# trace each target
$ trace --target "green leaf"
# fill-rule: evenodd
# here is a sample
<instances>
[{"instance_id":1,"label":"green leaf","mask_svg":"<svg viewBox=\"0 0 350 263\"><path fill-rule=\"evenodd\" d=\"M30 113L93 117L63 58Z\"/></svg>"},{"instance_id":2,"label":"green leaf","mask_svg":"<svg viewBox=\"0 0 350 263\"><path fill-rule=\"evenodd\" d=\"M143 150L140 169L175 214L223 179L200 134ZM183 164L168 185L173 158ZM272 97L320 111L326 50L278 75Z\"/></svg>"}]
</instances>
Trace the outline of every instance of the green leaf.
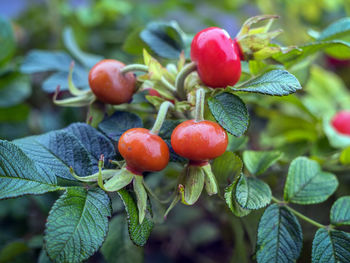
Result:
<instances>
[{"instance_id":1,"label":"green leaf","mask_svg":"<svg viewBox=\"0 0 350 263\"><path fill-rule=\"evenodd\" d=\"M3 17L0 16L0 63L1 63L11 57L15 50L16 46L16 44L14 34L12 28L11 22Z\"/></svg>"},{"instance_id":2,"label":"green leaf","mask_svg":"<svg viewBox=\"0 0 350 263\"><path fill-rule=\"evenodd\" d=\"M107 137L116 142L118 142L122 134L129 129L134 128L142 127L142 121L138 115L132 113L120 111L116 111L110 116L105 119L98 125L98 129L102 131Z\"/></svg>"},{"instance_id":3,"label":"green leaf","mask_svg":"<svg viewBox=\"0 0 350 263\"><path fill-rule=\"evenodd\" d=\"M335 225L350 225L350 196L345 196L340 198L333 204L333 205L330 212L330 219L332 224Z\"/></svg>"},{"instance_id":4,"label":"green leaf","mask_svg":"<svg viewBox=\"0 0 350 263\"><path fill-rule=\"evenodd\" d=\"M245 165L245 166L249 171L251 174L258 175L265 172L267 169L282 157L282 153L278 151L244 151L243 154L243 161Z\"/></svg>"},{"instance_id":5,"label":"green leaf","mask_svg":"<svg viewBox=\"0 0 350 263\"><path fill-rule=\"evenodd\" d=\"M53 173L62 178L70 180L75 180L70 173L70 167L72 167L76 174L80 176L87 176L98 172L98 161L101 154L104 154L106 163L115 156L115 152L113 144L102 134L87 124L79 123L75 123L64 129L51 132L37 136L31 136L13 141L18 146L26 153L28 157L34 161L37 166L39 166L48 173Z\"/></svg>"},{"instance_id":6,"label":"green leaf","mask_svg":"<svg viewBox=\"0 0 350 263\"><path fill-rule=\"evenodd\" d=\"M10 107L18 104L22 102L26 99L31 95L31 89L30 82L28 77L17 73L13 73L15 74L10 74L6 76L1 77L0 82L0 108L5 107Z\"/></svg>"},{"instance_id":7,"label":"green leaf","mask_svg":"<svg viewBox=\"0 0 350 263\"><path fill-rule=\"evenodd\" d=\"M346 263L350 262L350 235L342 231L334 230L329 231L322 228L317 231L313 241L312 248L312 263Z\"/></svg>"},{"instance_id":8,"label":"green leaf","mask_svg":"<svg viewBox=\"0 0 350 263\"><path fill-rule=\"evenodd\" d=\"M46 229L44 238L45 242L45 248L51 260L55 262L71 262L69 263L81 262L94 254L102 244L106 236L108 228L108 219L111 215L111 203L109 198L103 190L96 188L88 190L81 187L71 187L56 201L51 210L47 220Z\"/></svg>"},{"instance_id":9,"label":"green leaf","mask_svg":"<svg viewBox=\"0 0 350 263\"><path fill-rule=\"evenodd\" d=\"M235 195L238 203L241 207L246 209L255 210L262 208L268 205L271 201L271 196L272 196L270 188L265 182L256 178L251 177L247 177L242 174L238 182L236 187L236 191Z\"/></svg>"},{"instance_id":10,"label":"green leaf","mask_svg":"<svg viewBox=\"0 0 350 263\"><path fill-rule=\"evenodd\" d=\"M128 227L130 238L135 245L141 246L145 245L150 235L153 228L154 224L151 218L151 210L149 207L146 212L146 216L141 224L139 224L139 218L138 209L136 203L134 199L129 192L124 189L117 191L122 200L124 204L127 215Z\"/></svg>"},{"instance_id":11,"label":"green leaf","mask_svg":"<svg viewBox=\"0 0 350 263\"><path fill-rule=\"evenodd\" d=\"M338 185L338 181L335 175L327 172L322 171L319 164L315 161L309 159L305 157L299 157L293 160L289 168L284 190L284 201L300 204L311 204L320 203L326 200L331 195L334 193Z\"/></svg>"},{"instance_id":12,"label":"green leaf","mask_svg":"<svg viewBox=\"0 0 350 263\"><path fill-rule=\"evenodd\" d=\"M319 51L326 50L336 57L340 59L344 59L349 58L350 53L350 43L340 40L331 40L329 41L317 41L301 45L296 48L298 49L293 49L286 53L279 53L273 56L273 58L282 63L287 67L291 67L293 65L302 61L303 60Z\"/></svg>"},{"instance_id":13,"label":"green leaf","mask_svg":"<svg viewBox=\"0 0 350 263\"><path fill-rule=\"evenodd\" d=\"M214 160L212 164L212 170L217 180L220 185L227 185L228 182L232 182L239 178L243 168L243 164L240 158L235 154L231 152L225 152L224 154Z\"/></svg>"},{"instance_id":14,"label":"green leaf","mask_svg":"<svg viewBox=\"0 0 350 263\"><path fill-rule=\"evenodd\" d=\"M63 31L63 41L65 46L73 56L74 57L88 69L92 67L101 60L103 59L103 57L96 55L86 53L81 50L76 42L73 31L71 27L65 27Z\"/></svg>"},{"instance_id":15,"label":"green leaf","mask_svg":"<svg viewBox=\"0 0 350 263\"><path fill-rule=\"evenodd\" d=\"M175 21L169 22L152 22L147 25L145 29L141 31L140 36L143 41L149 46L151 50L157 54L158 56L170 59L178 59L185 45L184 42L184 34Z\"/></svg>"},{"instance_id":16,"label":"green leaf","mask_svg":"<svg viewBox=\"0 0 350 263\"><path fill-rule=\"evenodd\" d=\"M53 51L35 50L31 50L27 55L21 65L21 72L27 74L31 74L40 72L55 71L63 71L68 72L72 59L67 53L60 51Z\"/></svg>"},{"instance_id":17,"label":"green leaf","mask_svg":"<svg viewBox=\"0 0 350 263\"><path fill-rule=\"evenodd\" d=\"M318 39L320 41L331 40L336 39L340 39L345 36L350 38L350 20L349 16L344 18L340 19L331 24L319 34Z\"/></svg>"},{"instance_id":18,"label":"green leaf","mask_svg":"<svg viewBox=\"0 0 350 263\"><path fill-rule=\"evenodd\" d=\"M242 135L247 130L249 121L248 111L246 106L244 102L237 96L229 93L224 92L208 99L208 104L211 112L217 121L225 130L234 135L238 137Z\"/></svg>"},{"instance_id":19,"label":"green leaf","mask_svg":"<svg viewBox=\"0 0 350 263\"><path fill-rule=\"evenodd\" d=\"M296 217L284 207L280 207L278 204L273 204L266 209L259 222L258 231L256 253L258 263L269 263L292 262L296 262L300 255L302 247L303 236L301 227Z\"/></svg>"},{"instance_id":20,"label":"green leaf","mask_svg":"<svg viewBox=\"0 0 350 263\"><path fill-rule=\"evenodd\" d=\"M56 177L52 174L46 173L34 164L35 163L26 156L22 150L15 145L9 142L0 140L0 199L15 197L27 194L40 194L52 191L55 191L60 189L56 184Z\"/></svg>"},{"instance_id":21,"label":"green leaf","mask_svg":"<svg viewBox=\"0 0 350 263\"><path fill-rule=\"evenodd\" d=\"M349 165L350 163L350 147L348 147L344 149L341 153L340 158L340 162L345 165Z\"/></svg>"},{"instance_id":22,"label":"green leaf","mask_svg":"<svg viewBox=\"0 0 350 263\"><path fill-rule=\"evenodd\" d=\"M243 217L247 215L252 211L241 207L238 203L236 199L236 192L237 184L239 180L239 178L236 178L231 184L225 188L224 195L224 196L226 203L234 215L238 216L239 217Z\"/></svg>"},{"instance_id":23,"label":"green leaf","mask_svg":"<svg viewBox=\"0 0 350 263\"><path fill-rule=\"evenodd\" d=\"M117 215L111 220L107 237L101 249L102 254L108 263L117 263L121 262L128 263L143 263L143 249L133 244L129 237L126 219L121 215Z\"/></svg>"},{"instance_id":24,"label":"green leaf","mask_svg":"<svg viewBox=\"0 0 350 263\"><path fill-rule=\"evenodd\" d=\"M275 96L283 96L291 94L296 92L296 91L301 89L301 85L295 76L284 70L272 70L264 74L249 80L243 83L236 87L229 87L231 91L240 91L258 93Z\"/></svg>"}]
</instances>

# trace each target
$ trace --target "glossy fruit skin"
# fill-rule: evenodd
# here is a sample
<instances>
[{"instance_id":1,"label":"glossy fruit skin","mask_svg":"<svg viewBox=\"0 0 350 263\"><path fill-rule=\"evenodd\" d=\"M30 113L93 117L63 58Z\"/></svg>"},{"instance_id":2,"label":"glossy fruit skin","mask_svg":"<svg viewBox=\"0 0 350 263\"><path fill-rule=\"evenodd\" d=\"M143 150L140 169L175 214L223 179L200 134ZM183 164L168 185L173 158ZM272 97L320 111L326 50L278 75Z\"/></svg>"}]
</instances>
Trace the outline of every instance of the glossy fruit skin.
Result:
<instances>
[{"instance_id":1,"label":"glossy fruit skin","mask_svg":"<svg viewBox=\"0 0 350 263\"><path fill-rule=\"evenodd\" d=\"M210 87L215 88L231 86L237 83L241 75L241 65L239 53L232 40L226 31L220 28L214 27L210 27L197 33L191 43L191 60L197 63L197 69L199 76L203 83Z\"/></svg>"},{"instance_id":2,"label":"glossy fruit skin","mask_svg":"<svg viewBox=\"0 0 350 263\"><path fill-rule=\"evenodd\" d=\"M341 134L350 136L350 111L340 111L332 118L331 122L334 129Z\"/></svg>"},{"instance_id":3,"label":"glossy fruit skin","mask_svg":"<svg viewBox=\"0 0 350 263\"><path fill-rule=\"evenodd\" d=\"M89 73L89 84L92 91L99 100L105 103L116 105L129 102L131 99L135 91L136 79L133 73L129 72L125 74L123 74L119 71L126 65L121 62L116 60L106 59L101 61L92 67Z\"/></svg>"},{"instance_id":4,"label":"glossy fruit skin","mask_svg":"<svg viewBox=\"0 0 350 263\"><path fill-rule=\"evenodd\" d=\"M205 120L205 121L196 122L195 120L188 120L178 125L174 130L171 137L171 144L175 152L179 155L188 159L192 161L198 161L198 165L202 165L201 162L210 160L215 158L223 154L227 148L228 142L228 138L227 134L223 128L217 123Z\"/></svg>"},{"instance_id":5,"label":"glossy fruit skin","mask_svg":"<svg viewBox=\"0 0 350 263\"><path fill-rule=\"evenodd\" d=\"M127 165L127 169L135 173L140 175L146 171L159 171L165 168L169 161L169 149L167 145L162 138L157 135L151 133L150 130L143 128L132 128L123 133L118 143L118 149L120 153L125 160Z\"/></svg>"}]
</instances>

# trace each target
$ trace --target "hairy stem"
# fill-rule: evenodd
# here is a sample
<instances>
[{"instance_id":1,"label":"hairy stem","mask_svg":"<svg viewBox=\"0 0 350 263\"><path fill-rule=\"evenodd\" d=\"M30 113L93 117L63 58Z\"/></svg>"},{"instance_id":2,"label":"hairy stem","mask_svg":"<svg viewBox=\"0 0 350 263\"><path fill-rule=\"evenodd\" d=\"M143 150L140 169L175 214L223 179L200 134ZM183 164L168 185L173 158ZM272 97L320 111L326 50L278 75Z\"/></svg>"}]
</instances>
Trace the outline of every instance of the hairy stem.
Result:
<instances>
[{"instance_id":1,"label":"hairy stem","mask_svg":"<svg viewBox=\"0 0 350 263\"><path fill-rule=\"evenodd\" d=\"M166 101L161 104L157 117L157 118L150 132L154 134L158 135L159 132L166 117L169 107L175 108L171 102L167 101Z\"/></svg>"},{"instance_id":2,"label":"hairy stem","mask_svg":"<svg viewBox=\"0 0 350 263\"><path fill-rule=\"evenodd\" d=\"M196 100L195 117L195 121L198 122L203 121L204 119L204 109L205 97L205 93L204 89L201 88L196 91Z\"/></svg>"},{"instance_id":3,"label":"hairy stem","mask_svg":"<svg viewBox=\"0 0 350 263\"><path fill-rule=\"evenodd\" d=\"M120 72L124 74L128 72L133 72L135 71L146 72L147 74L148 70L148 66L141 64L131 64L129 65L128 65L122 68Z\"/></svg>"},{"instance_id":4,"label":"hairy stem","mask_svg":"<svg viewBox=\"0 0 350 263\"><path fill-rule=\"evenodd\" d=\"M298 217L303 220L319 228L326 228L327 230L327 226L323 225L308 217L304 215L287 205L285 202L278 199L272 196L272 199L275 203L282 204L291 212Z\"/></svg>"},{"instance_id":5,"label":"hairy stem","mask_svg":"<svg viewBox=\"0 0 350 263\"><path fill-rule=\"evenodd\" d=\"M196 65L194 62L191 62L182 68L182 69L177 76L175 82L175 87L178 94L181 98L186 98L185 86L184 83L187 76L194 71L195 71L197 66Z\"/></svg>"}]
</instances>

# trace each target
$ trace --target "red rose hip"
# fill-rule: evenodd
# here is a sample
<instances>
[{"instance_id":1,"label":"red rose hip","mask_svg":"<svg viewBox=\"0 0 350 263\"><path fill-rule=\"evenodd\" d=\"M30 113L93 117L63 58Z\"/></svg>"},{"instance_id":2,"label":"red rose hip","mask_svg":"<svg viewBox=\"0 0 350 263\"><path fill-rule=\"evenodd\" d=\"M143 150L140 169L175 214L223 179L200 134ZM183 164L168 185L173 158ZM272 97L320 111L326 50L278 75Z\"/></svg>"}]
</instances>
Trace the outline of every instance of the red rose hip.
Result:
<instances>
[{"instance_id":1,"label":"red rose hip","mask_svg":"<svg viewBox=\"0 0 350 263\"><path fill-rule=\"evenodd\" d=\"M194 120L188 120L178 125L174 130L171 137L171 144L175 152L179 155L193 161L192 164L204 165L208 160L213 159L223 154L227 147L228 143L228 139L227 135L225 131L221 126L214 122L208 121L203 121L197 122Z\"/></svg>"},{"instance_id":2,"label":"red rose hip","mask_svg":"<svg viewBox=\"0 0 350 263\"><path fill-rule=\"evenodd\" d=\"M124 74L119 71L126 65L119 61L110 59L105 59L96 64L89 72L89 84L92 91L99 100L105 103L116 105L129 102L131 99L135 90L136 79L133 73L129 72Z\"/></svg>"},{"instance_id":3,"label":"red rose hip","mask_svg":"<svg viewBox=\"0 0 350 263\"><path fill-rule=\"evenodd\" d=\"M331 120L332 125L336 131L344 135L346 135L350 136L350 111L340 111L333 117L332 122Z\"/></svg>"},{"instance_id":4,"label":"red rose hip","mask_svg":"<svg viewBox=\"0 0 350 263\"><path fill-rule=\"evenodd\" d=\"M118 145L118 149L120 153L125 160L127 165L127 169L136 174L142 175L141 174L146 171L159 171L165 168L169 161L169 149L167 145L162 138L157 135L151 133L148 129L142 128L134 128L128 130L123 134L119 140Z\"/></svg>"},{"instance_id":5,"label":"red rose hip","mask_svg":"<svg viewBox=\"0 0 350 263\"><path fill-rule=\"evenodd\" d=\"M239 51L227 32L220 28L212 27L203 30L196 34L191 44L191 58L197 65L197 70L200 77L204 84L213 88L224 87L236 84L240 78L241 74L241 65Z\"/></svg>"}]
</instances>

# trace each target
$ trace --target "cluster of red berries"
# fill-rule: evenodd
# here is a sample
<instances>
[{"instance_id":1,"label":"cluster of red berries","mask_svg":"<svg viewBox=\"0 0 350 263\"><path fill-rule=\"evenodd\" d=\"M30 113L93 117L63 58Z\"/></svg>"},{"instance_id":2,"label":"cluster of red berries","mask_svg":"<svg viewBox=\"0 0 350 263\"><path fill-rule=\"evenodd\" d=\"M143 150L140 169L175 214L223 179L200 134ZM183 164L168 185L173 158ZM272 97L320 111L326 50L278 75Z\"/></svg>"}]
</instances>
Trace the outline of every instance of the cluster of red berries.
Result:
<instances>
[{"instance_id":1,"label":"cluster of red berries","mask_svg":"<svg viewBox=\"0 0 350 263\"><path fill-rule=\"evenodd\" d=\"M239 47L236 41L231 39L226 30L214 27L201 30L194 38L191 45L191 60L196 63L198 75L203 83L212 88L224 87L235 84L239 80L241 73L241 55ZM171 137L171 145L177 154L190 160L190 164L201 166L207 164L209 160L216 158L225 152L228 142L227 134L223 128L215 122L189 120L182 123L175 128ZM118 146L119 151L127 163L127 169L139 175L146 171L159 171L165 168L169 160L169 150L167 144L156 134L152 134L150 130L142 128L135 128L125 132L120 138ZM89 83L92 91L100 101L111 104L119 104L129 102L135 90L136 78L132 72L122 73L121 69L126 65L116 60L103 60L94 66L89 73ZM161 96L151 90L149 90L150 95Z\"/></svg>"},{"instance_id":2,"label":"cluster of red berries","mask_svg":"<svg viewBox=\"0 0 350 263\"><path fill-rule=\"evenodd\" d=\"M228 142L228 138L226 132L221 126L214 122L208 121L203 121L197 122L194 120L187 120L176 127L173 132L171 138L171 144L174 150L177 154L190 160L190 165L197 165L201 166L207 164L209 160L213 159L221 155L225 152ZM146 171L159 171L163 169L167 166L169 159L169 150L167 145L161 137L144 128L134 128L125 132L121 137L118 144L119 151L125 160L127 165L127 169L136 174L141 175Z\"/></svg>"}]
</instances>

